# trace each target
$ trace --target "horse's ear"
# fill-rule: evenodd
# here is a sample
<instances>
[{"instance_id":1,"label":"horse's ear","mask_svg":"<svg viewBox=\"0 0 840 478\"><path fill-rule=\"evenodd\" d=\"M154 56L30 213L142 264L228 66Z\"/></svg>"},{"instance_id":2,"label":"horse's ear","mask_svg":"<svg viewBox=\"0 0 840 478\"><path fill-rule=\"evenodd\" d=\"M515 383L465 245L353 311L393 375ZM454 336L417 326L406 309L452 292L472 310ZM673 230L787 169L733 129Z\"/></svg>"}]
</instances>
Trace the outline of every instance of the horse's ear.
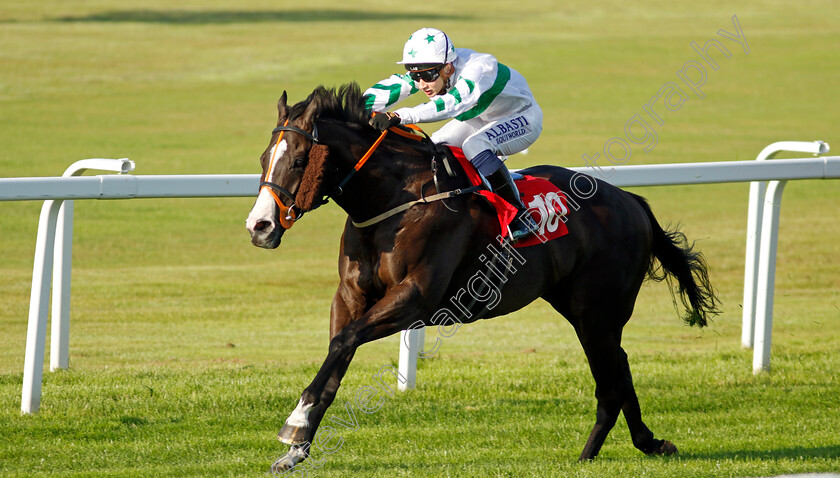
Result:
<instances>
[{"instance_id":1,"label":"horse's ear","mask_svg":"<svg viewBox=\"0 0 840 478\"><path fill-rule=\"evenodd\" d=\"M283 121L286 117L288 113L287 102L287 92L284 90L277 104L278 112L278 126L280 126Z\"/></svg>"},{"instance_id":2,"label":"horse's ear","mask_svg":"<svg viewBox=\"0 0 840 478\"><path fill-rule=\"evenodd\" d=\"M314 123L315 118L319 109L319 102L317 98L313 97L310 101L301 117L301 124L305 127L311 127Z\"/></svg>"},{"instance_id":3,"label":"horse's ear","mask_svg":"<svg viewBox=\"0 0 840 478\"><path fill-rule=\"evenodd\" d=\"M321 205L325 187L324 185L327 173L327 166L329 154L329 147L322 144L314 144L310 150L307 167L301 180L301 184L296 196L296 205L304 212L309 211Z\"/></svg>"}]
</instances>

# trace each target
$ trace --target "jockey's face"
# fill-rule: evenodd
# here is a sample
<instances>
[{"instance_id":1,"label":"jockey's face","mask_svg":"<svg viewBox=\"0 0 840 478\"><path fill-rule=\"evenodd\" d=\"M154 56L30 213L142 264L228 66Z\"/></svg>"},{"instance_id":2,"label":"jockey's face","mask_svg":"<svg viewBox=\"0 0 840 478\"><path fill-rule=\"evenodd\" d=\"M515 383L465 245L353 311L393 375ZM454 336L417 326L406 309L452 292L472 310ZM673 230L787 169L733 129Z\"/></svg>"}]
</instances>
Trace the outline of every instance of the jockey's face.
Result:
<instances>
[{"instance_id":1,"label":"jockey's face","mask_svg":"<svg viewBox=\"0 0 840 478\"><path fill-rule=\"evenodd\" d=\"M454 70L454 66L450 63L435 71L440 74L436 74L430 75L435 77L435 79L430 81L425 79L428 75L424 75L412 74L415 78L421 90L430 98L444 93L445 86L448 79Z\"/></svg>"},{"instance_id":2,"label":"jockey's face","mask_svg":"<svg viewBox=\"0 0 840 478\"><path fill-rule=\"evenodd\" d=\"M427 82L421 79L419 82L420 89L430 98L441 94L446 80L440 75L437 79L431 82Z\"/></svg>"}]
</instances>

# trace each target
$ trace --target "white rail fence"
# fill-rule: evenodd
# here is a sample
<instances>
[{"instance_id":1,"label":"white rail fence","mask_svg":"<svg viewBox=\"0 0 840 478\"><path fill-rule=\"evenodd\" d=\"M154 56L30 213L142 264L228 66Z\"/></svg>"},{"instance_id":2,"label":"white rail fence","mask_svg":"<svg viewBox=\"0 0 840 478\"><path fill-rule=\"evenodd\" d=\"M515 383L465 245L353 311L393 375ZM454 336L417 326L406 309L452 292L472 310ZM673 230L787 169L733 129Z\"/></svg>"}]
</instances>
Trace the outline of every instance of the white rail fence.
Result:
<instances>
[{"instance_id":1,"label":"white rail fence","mask_svg":"<svg viewBox=\"0 0 840 478\"><path fill-rule=\"evenodd\" d=\"M36 245L27 334L21 405L22 413L35 413L39 409L50 299L50 288L47 278L51 276L53 292L50 371L69 367L69 326L73 201L84 199L255 197L259 179L257 174L233 175L131 175L135 164L127 159L92 159L76 162L59 178L0 178L0 201L45 200L40 216ZM620 187L751 182L749 202L742 338L744 347L754 347L753 372L769 369L776 251L781 195L787 179L840 179L840 157L799 158L764 161L783 151L808 153L816 155L828 153L828 145L820 141L810 142L779 142L766 147L755 161L744 161L628 166L617 166L607 180ZM423 344L423 329L402 332L399 370L407 380L399 385L402 390L415 385L417 356ZM75 177L90 169L113 171L121 174ZM573 168L585 173L589 168Z\"/></svg>"}]
</instances>

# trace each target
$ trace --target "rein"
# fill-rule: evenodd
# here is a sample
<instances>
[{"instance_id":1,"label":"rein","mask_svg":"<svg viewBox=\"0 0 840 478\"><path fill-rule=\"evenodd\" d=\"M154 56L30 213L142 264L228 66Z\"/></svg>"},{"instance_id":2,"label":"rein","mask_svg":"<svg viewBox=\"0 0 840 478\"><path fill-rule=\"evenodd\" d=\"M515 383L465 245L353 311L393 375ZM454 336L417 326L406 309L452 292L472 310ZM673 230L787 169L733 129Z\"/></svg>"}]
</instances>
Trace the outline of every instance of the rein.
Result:
<instances>
[{"instance_id":1,"label":"rein","mask_svg":"<svg viewBox=\"0 0 840 478\"><path fill-rule=\"evenodd\" d=\"M364 228L376 224L405 211L418 204L426 204L476 192L484 187L481 185L449 191L443 192L427 197L422 197L419 199L402 204L372 218L361 222L351 221L352 225L358 228ZM384 131L372 148L369 154L375 149L388 131L392 131L402 136L416 140L423 140L416 135L397 127L393 127ZM420 128L412 123L404 126L421 134L428 140L430 140L429 136ZM439 190L436 169L436 165L433 157L432 164L432 170L436 189ZM451 169L444 155L444 165L450 178L456 174ZM339 188L340 189L358 169L361 165L357 164L357 168L344 180ZM360 160L360 164L364 164L366 157ZM449 210L454 210L444 203L443 203Z\"/></svg>"},{"instance_id":2,"label":"rein","mask_svg":"<svg viewBox=\"0 0 840 478\"><path fill-rule=\"evenodd\" d=\"M339 195L343 194L343 188L355 174L363 166L380 144L388 132L391 131L399 135L412 139L419 140L416 135L406 131L396 126L383 130L379 137L367 152L363 155L350 172L338 185L332 195ZM421 133L428 139L430 139L422 129L415 125L412 124L408 125L402 125L405 127Z\"/></svg>"},{"instance_id":3,"label":"rein","mask_svg":"<svg viewBox=\"0 0 840 478\"><path fill-rule=\"evenodd\" d=\"M285 218L281 213L280 224L285 229L290 229L295 222L305 215L295 204L296 197L291 192L275 183L266 180L260 183L260 191L266 189L271 195L281 211L286 208ZM368 227L407 210L417 204L425 204L475 192L481 189L480 185L440 193L408 202L387 211L363 222L350 221L357 228ZM411 139L422 140L414 134L397 127L385 129L368 150L357 162L352 169L329 196L339 196L344 193L344 188L349 181L365 164L382 142L389 131ZM266 177L271 178L278 156L278 148L286 131L298 133L313 143L318 144L317 127L313 127L312 134L300 128L288 125L288 118L284 125L275 127L272 133L280 133L275 144ZM415 125L404 125L418 132L429 138L423 130ZM291 206L286 206L281 199L281 195L291 202ZM450 175L454 175L449 168L449 164L445 162L447 171ZM437 187L437 178L435 174L435 184ZM325 199L319 205L326 203ZM432 165L434 171L434 159Z\"/></svg>"},{"instance_id":4,"label":"rein","mask_svg":"<svg viewBox=\"0 0 840 478\"><path fill-rule=\"evenodd\" d=\"M434 202L466 194L470 194L482 189L483 185L478 185L467 188L444 192L405 203L372 218L366 221L360 222L350 221L356 228L364 228L380 222L384 220L407 210L417 204Z\"/></svg>"},{"instance_id":5,"label":"rein","mask_svg":"<svg viewBox=\"0 0 840 478\"><path fill-rule=\"evenodd\" d=\"M349 181L361 168L373 154L385 137L389 130L385 129L379 137L368 150L360 159L344 179L338 185L333 194L335 195L339 195L343 194L343 188Z\"/></svg>"}]
</instances>

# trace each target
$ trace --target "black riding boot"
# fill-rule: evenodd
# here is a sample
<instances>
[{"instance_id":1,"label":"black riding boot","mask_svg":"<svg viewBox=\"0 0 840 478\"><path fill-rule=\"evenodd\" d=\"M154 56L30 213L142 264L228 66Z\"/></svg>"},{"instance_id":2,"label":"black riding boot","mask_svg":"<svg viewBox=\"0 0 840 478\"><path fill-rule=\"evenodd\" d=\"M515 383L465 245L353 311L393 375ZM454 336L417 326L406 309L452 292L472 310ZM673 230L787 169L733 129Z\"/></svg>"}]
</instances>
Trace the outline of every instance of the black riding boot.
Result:
<instances>
[{"instance_id":1,"label":"black riding boot","mask_svg":"<svg viewBox=\"0 0 840 478\"><path fill-rule=\"evenodd\" d=\"M519 192L506 166L502 165L498 170L487 177L488 180L494 192L518 209L517 217L509 225L511 241L516 242L536 231L538 227L525 206L522 202Z\"/></svg>"}]
</instances>

